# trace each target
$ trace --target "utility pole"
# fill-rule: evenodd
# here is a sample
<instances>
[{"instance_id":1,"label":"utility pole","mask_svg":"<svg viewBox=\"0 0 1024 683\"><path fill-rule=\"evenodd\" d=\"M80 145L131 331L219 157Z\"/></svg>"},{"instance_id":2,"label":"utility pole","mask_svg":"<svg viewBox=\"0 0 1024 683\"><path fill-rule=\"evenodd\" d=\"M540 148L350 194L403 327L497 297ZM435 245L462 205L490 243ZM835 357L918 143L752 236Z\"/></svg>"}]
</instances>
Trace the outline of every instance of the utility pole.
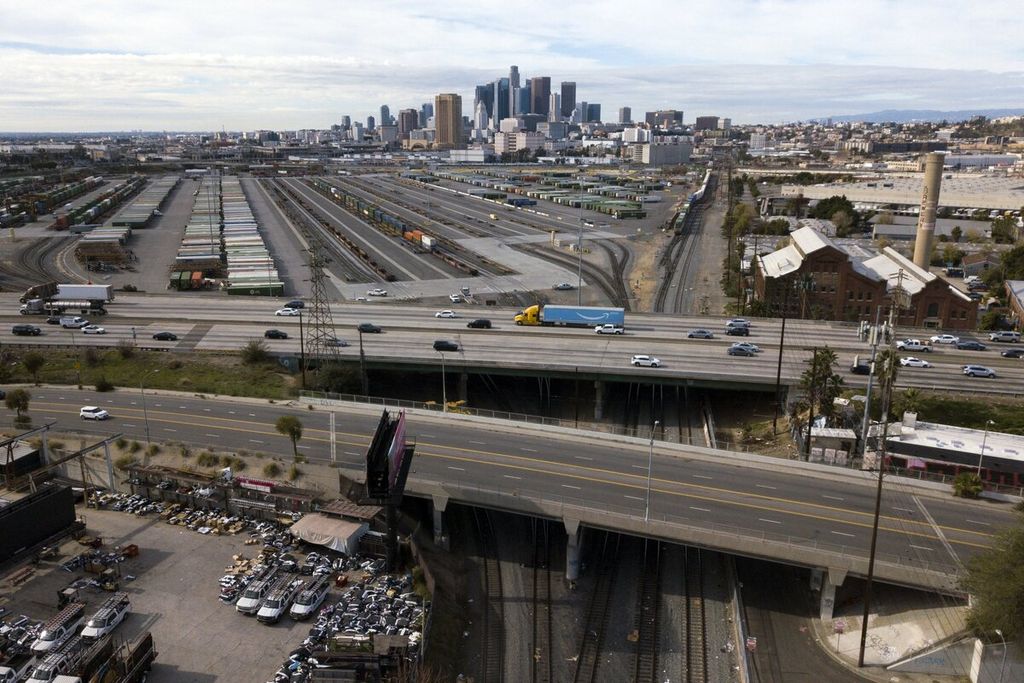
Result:
<instances>
[{"instance_id":1,"label":"utility pole","mask_svg":"<svg viewBox=\"0 0 1024 683\"><path fill-rule=\"evenodd\" d=\"M809 412L807 426L805 454L805 460L809 462L810 456L812 432L812 427L814 416L814 402L817 391L818 352L818 347L814 347L812 355L811 370L811 381L808 393Z\"/></svg>"},{"instance_id":2,"label":"utility pole","mask_svg":"<svg viewBox=\"0 0 1024 683\"><path fill-rule=\"evenodd\" d=\"M785 337L786 323L788 308L789 294L793 284L784 280L785 286L785 292L784 301L782 309L782 324L778 357L775 390L775 411L773 419L773 435L778 433L777 428L777 423L780 412L782 399L781 394L781 370Z\"/></svg>"}]
</instances>

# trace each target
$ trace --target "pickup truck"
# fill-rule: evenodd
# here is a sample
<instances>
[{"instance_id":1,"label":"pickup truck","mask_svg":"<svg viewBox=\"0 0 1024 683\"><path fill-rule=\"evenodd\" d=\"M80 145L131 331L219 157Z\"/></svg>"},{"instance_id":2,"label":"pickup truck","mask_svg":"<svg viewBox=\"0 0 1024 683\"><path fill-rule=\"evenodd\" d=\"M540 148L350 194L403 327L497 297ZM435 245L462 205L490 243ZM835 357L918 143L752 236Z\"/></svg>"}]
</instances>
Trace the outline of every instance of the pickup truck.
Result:
<instances>
[{"instance_id":1,"label":"pickup truck","mask_svg":"<svg viewBox=\"0 0 1024 683\"><path fill-rule=\"evenodd\" d=\"M909 351L932 352L932 348L920 340L916 339L907 339L898 341L896 345L898 350L905 351Z\"/></svg>"},{"instance_id":2,"label":"pickup truck","mask_svg":"<svg viewBox=\"0 0 1024 683\"><path fill-rule=\"evenodd\" d=\"M615 334L620 335L624 334L624 327L610 323L595 326L594 331L598 334Z\"/></svg>"}]
</instances>

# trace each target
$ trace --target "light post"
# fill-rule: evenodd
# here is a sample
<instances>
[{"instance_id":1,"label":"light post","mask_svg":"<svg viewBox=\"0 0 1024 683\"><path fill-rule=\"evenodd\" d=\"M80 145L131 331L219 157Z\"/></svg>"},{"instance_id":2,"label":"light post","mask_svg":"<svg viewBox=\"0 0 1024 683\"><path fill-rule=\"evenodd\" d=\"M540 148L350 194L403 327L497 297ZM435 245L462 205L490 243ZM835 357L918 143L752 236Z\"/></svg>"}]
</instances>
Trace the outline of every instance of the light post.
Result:
<instances>
[{"instance_id":1,"label":"light post","mask_svg":"<svg viewBox=\"0 0 1024 683\"><path fill-rule=\"evenodd\" d=\"M646 501L645 508L645 522L649 520L650 503L652 470L653 458L653 446L656 431L661 421L655 420L652 427L649 444L649 455L647 479Z\"/></svg>"},{"instance_id":2,"label":"light post","mask_svg":"<svg viewBox=\"0 0 1024 683\"><path fill-rule=\"evenodd\" d=\"M583 197L582 178L579 179L579 206L577 246L578 260L577 306L582 306L582 243L583 221Z\"/></svg>"},{"instance_id":3,"label":"light post","mask_svg":"<svg viewBox=\"0 0 1024 683\"><path fill-rule=\"evenodd\" d=\"M447 412L446 383L445 362L444 351L439 351L441 357L442 373L442 412L445 413Z\"/></svg>"},{"instance_id":4,"label":"light post","mask_svg":"<svg viewBox=\"0 0 1024 683\"><path fill-rule=\"evenodd\" d=\"M980 480L985 447L986 449L987 434L990 427L995 424L993 420L987 420L986 423L978 462L977 471L977 475Z\"/></svg>"},{"instance_id":5,"label":"light post","mask_svg":"<svg viewBox=\"0 0 1024 683\"><path fill-rule=\"evenodd\" d=\"M145 431L147 444L150 444L150 428L148 420L148 414L144 389L144 383L149 374L155 373L159 371L159 369L154 369L143 374L140 379L140 390L144 415Z\"/></svg>"},{"instance_id":6,"label":"light post","mask_svg":"<svg viewBox=\"0 0 1024 683\"><path fill-rule=\"evenodd\" d=\"M1002 683L1006 657L1006 642L1002 632L1000 629L994 629L994 631L1000 638L1002 642L1003 650L1000 668L1000 672L998 682Z\"/></svg>"}]
</instances>

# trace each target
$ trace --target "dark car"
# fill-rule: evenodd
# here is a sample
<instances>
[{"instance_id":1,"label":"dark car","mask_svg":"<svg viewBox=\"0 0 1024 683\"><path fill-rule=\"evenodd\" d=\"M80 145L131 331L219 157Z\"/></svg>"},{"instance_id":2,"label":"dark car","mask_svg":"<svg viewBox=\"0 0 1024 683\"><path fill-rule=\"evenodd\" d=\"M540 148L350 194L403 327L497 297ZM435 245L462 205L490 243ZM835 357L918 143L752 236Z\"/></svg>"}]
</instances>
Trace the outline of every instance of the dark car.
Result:
<instances>
[{"instance_id":1,"label":"dark car","mask_svg":"<svg viewBox=\"0 0 1024 683\"><path fill-rule=\"evenodd\" d=\"M378 326L371 323L362 323L358 325L358 331L362 333L381 333L382 329Z\"/></svg>"},{"instance_id":2,"label":"dark car","mask_svg":"<svg viewBox=\"0 0 1024 683\"><path fill-rule=\"evenodd\" d=\"M271 330L266 330L264 336L269 339L287 339L288 337L287 333L283 331L275 329L269 329Z\"/></svg>"},{"instance_id":3,"label":"dark car","mask_svg":"<svg viewBox=\"0 0 1024 683\"><path fill-rule=\"evenodd\" d=\"M714 337L713 333L709 330L703 329L696 329L689 332L687 336L688 338L705 339L713 339ZM743 327L744 331L747 330Z\"/></svg>"},{"instance_id":4,"label":"dark car","mask_svg":"<svg viewBox=\"0 0 1024 683\"><path fill-rule=\"evenodd\" d=\"M152 337L154 340L165 341L177 341L178 337L173 333L164 331L153 334Z\"/></svg>"},{"instance_id":5,"label":"dark car","mask_svg":"<svg viewBox=\"0 0 1024 683\"><path fill-rule=\"evenodd\" d=\"M1014 348L1002 352L1001 355L1008 358L1020 358L1024 357L1024 348Z\"/></svg>"},{"instance_id":6,"label":"dark car","mask_svg":"<svg viewBox=\"0 0 1024 683\"><path fill-rule=\"evenodd\" d=\"M957 349L962 350L984 351L987 347L983 344L974 340L961 340L955 344Z\"/></svg>"},{"instance_id":7,"label":"dark car","mask_svg":"<svg viewBox=\"0 0 1024 683\"><path fill-rule=\"evenodd\" d=\"M53 315L46 318L46 324L60 324L61 316L57 315Z\"/></svg>"},{"instance_id":8,"label":"dark car","mask_svg":"<svg viewBox=\"0 0 1024 683\"><path fill-rule=\"evenodd\" d=\"M459 351L458 343L447 340L436 340L433 344L433 349L436 351L442 351L455 352Z\"/></svg>"},{"instance_id":9,"label":"dark car","mask_svg":"<svg viewBox=\"0 0 1024 683\"><path fill-rule=\"evenodd\" d=\"M727 351L728 355L733 356L744 356L751 357L757 355L754 351L748 348L740 346L732 346Z\"/></svg>"},{"instance_id":10,"label":"dark car","mask_svg":"<svg viewBox=\"0 0 1024 683\"><path fill-rule=\"evenodd\" d=\"M37 326L26 324L17 324L12 327L12 334L23 336L37 336L41 334L41 329Z\"/></svg>"},{"instance_id":11,"label":"dark car","mask_svg":"<svg viewBox=\"0 0 1024 683\"><path fill-rule=\"evenodd\" d=\"M2 400L6 398L6 391L4 390L0 390L0 400Z\"/></svg>"},{"instance_id":12,"label":"dark car","mask_svg":"<svg viewBox=\"0 0 1024 683\"><path fill-rule=\"evenodd\" d=\"M726 328L725 333L726 335L735 336L749 336L749 328L745 327L737 326L735 327L730 327Z\"/></svg>"},{"instance_id":13,"label":"dark car","mask_svg":"<svg viewBox=\"0 0 1024 683\"><path fill-rule=\"evenodd\" d=\"M870 375L870 365L863 363L859 363L850 366L850 372L854 374L865 375Z\"/></svg>"},{"instance_id":14,"label":"dark car","mask_svg":"<svg viewBox=\"0 0 1024 683\"><path fill-rule=\"evenodd\" d=\"M325 343L327 347L348 347L349 343L344 340L336 338L328 338Z\"/></svg>"},{"instance_id":15,"label":"dark car","mask_svg":"<svg viewBox=\"0 0 1024 683\"><path fill-rule=\"evenodd\" d=\"M304 307L304 302L300 300L294 300L287 303L283 308L301 309L305 308Z\"/></svg>"},{"instance_id":16,"label":"dark car","mask_svg":"<svg viewBox=\"0 0 1024 683\"><path fill-rule=\"evenodd\" d=\"M467 323L467 328L491 329L492 325L491 321L488 319L476 319Z\"/></svg>"}]
</instances>

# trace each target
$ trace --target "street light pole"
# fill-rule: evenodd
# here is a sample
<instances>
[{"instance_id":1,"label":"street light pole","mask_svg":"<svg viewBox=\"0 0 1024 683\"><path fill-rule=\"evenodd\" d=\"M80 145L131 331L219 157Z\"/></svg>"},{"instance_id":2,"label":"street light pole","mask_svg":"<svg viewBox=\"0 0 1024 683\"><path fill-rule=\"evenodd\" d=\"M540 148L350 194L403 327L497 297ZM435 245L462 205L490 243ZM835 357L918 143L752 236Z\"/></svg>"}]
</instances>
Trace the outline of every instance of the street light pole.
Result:
<instances>
[{"instance_id":1,"label":"street light pole","mask_svg":"<svg viewBox=\"0 0 1024 683\"><path fill-rule=\"evenodd\" d=\"M1000 638L1002 642L1003 650L1001 662L999 678L997 683L1002 683L1005 664L1006 658L1006 652L1007 648L1005 639L1001 630L996 628L994 631Z\"/></svg>"},{"instance_id":2,"label":"street light pole","mask_svg":"<svg viewBox=\"0 0 1024 683\"><path fill-rule=\"evenodd\" d=\"M993 420L987 420L986 423L978 462L977 471L977 475L980 479L981 475L982 465L987 438L987 434L990 427L995 424Z\"/></svg>"},{"instance_id":3,"label":"street light pole","mask_svg":"<svg viewBox=\"0 0 1024 683\"><path fill-rule=\"evenodd\" d=\"M655 420L652 427L649 444L649 455L647 479L645 513L645 522L650 520L649 519L652 471L653 457L653 448L655 433L661 421Z\"/></svg>"}]
</instances>

